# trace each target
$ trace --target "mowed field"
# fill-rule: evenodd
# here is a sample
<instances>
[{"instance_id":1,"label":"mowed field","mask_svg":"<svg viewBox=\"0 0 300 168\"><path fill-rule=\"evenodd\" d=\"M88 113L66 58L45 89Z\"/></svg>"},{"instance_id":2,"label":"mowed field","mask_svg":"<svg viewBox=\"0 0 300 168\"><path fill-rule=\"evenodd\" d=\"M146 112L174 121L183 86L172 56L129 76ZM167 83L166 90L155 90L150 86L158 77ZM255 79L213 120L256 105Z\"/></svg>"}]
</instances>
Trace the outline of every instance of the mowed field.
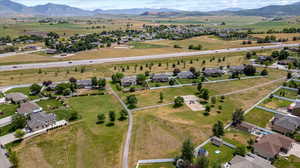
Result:
<instances>
[{"instance_id":1,"label":"mowed field","mask_svg":"<svg viewBox=\"0 0 300 168\"><path fill-rule=\"evenodd\" d=\"M219 120L226 124L230 122L233 113L236 109L241 108L245 110L256 103L274 89L281 85L283 82L278 82L271 84L236 94L225 96L225 101L221 102L219 97L217 98L217 102L211 109L209 116L204 116L203 111L195 112L191 111L186 105L180 108L175 108L171 105L134 112L134 125L130 159L131 159L131 166L134 166L137 160L145 159L166 158L174 157L180 154L180 151L182 143L186 138L190 137L196 145L200 144L213 134L211 131L213 124ZM164 103L170 102L175 99L170 97L174 95L188 95L197 94L196 87L185 87L181 88L177 88L160 90L156 91L140 92L135 93L138 99L143 101L138 106L147 105L155 105L159 100L159 93L160 91L164 93L165 99ZM242 80L238 81L204 85L204 87L209 89L211 96L222 94L234 90L240 90L258 85L269 81L273 79L275 73L278 74L278 72L274 72L271 78L263 79ZM252 136L242 135L236 132L229 132L226 136L226 138L230 139L234 136L233 141L238 144L245 144L247 140L241 139L244 137L250 138ZM286 73L280 73L277 77L284 74ZM222 105L222 110L217 108Z\"/></svg>"},{"instance_id":2,"label":"mowed field","mask_svg":"<svg viewBox=\"0 0 300 168\"><path fill-rule=\"evenodd\" d=\"M258 44L254 43L250 45L243 45L242 43L243 41L242 40L238 40L226 41L218 38L214 36L199 36L201 37L196 37L189 39L176 41L170 40L162 40L156 41L144 42L147 44L166 45L170 47L173 47L174 45L178 45L183 48L188 49L188 46L191 45L197 46L199 44L203 46L203 50L223 49L228 48L233 48L244 47L255 46Z\"/></svg>"},{"instance_id":3,"label":"mowed field","mask_svg":"<svg viewBox=\"0 0 300 168\"><path fill-rule=\"evenodd\" d=\"M17 153L20 168L30 168L34 167L45 168L100 168L119 168L121 159L122 145L127 129L127 121L115 121L115 126L109 127L104 124L96 124L98 113L102 112L108 115L108 112L112 110L116 112L118 118L121 107L116 99L110 95L104 95L102 96L93 96L75 97L68 100L68 103L72 109L78 112L81 118L80 120L75 122L64 128L58 129L51 131L46 134L27 140L16 146L14 149ZM108 121L108 116L106 119L106 124Z\"/></svg>"}]
</instances>

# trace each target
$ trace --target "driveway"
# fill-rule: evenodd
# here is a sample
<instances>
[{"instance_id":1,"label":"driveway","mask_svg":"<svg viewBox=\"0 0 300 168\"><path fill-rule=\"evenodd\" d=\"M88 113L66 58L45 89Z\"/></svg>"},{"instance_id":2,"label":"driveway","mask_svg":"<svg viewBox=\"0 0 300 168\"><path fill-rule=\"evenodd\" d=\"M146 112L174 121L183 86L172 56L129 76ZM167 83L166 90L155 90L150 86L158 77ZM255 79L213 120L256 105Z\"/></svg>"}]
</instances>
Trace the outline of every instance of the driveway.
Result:
<instances>
[{"instance_id":1,"label":"driveway","mask_svg":"<svg viewBox=\"0 0 300 168\"><path fill-rule=\"evenodd\" d=\"M291 150L289 151L287 155L290 156L290 155L294 155L299 158L300 158L300 144L298 143L293 143L292 146Z\"/></svg>"}]
</instances>

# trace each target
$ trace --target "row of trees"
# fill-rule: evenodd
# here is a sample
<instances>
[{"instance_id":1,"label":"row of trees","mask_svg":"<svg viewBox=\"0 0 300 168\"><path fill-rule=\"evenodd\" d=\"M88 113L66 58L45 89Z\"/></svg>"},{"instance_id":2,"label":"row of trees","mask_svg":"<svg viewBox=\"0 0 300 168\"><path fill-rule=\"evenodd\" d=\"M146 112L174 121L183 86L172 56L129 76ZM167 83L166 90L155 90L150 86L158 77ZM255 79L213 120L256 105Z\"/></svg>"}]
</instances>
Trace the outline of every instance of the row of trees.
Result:
<instances>
[{"instance_id":1,"label":"row of trees","mask_svg":"<svg viewBox=\"0 0 300 168\"><path fill-rule=\"evenodd\" d=\"M115 124L116 119L116 115L115 111L109 111L108 115L109 121L106 125L109 126L114 126ZM106 117L105 113L102 112L97 115L97 120L96 124L101 124L105 123L106 119ZM124 109L119 112L119 116L118 120L121 121L123 121L127 119L127 115L128 115L127 111Z\"/></svg>"}]
</instances>

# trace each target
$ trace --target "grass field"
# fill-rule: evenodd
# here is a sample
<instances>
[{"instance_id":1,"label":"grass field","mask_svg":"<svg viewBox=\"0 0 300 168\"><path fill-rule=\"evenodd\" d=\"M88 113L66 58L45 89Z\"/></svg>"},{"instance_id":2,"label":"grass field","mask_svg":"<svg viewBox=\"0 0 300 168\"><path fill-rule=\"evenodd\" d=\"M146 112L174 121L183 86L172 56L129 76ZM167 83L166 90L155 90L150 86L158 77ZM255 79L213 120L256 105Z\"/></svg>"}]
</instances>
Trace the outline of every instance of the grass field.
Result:
<instances>
[{"instance_id":1,"label":"grass field","mask_svg":"<svg viewBox=\"0 0 300 168\"><path fill-rule=\"evenodd\" d=\"M290 98L293 99L297 99L298 98L298 94L297 91L294 91L286 89L280 89L280 90L275 93L275 94L280 96L280 93L284 93L284 97Z\"/></svg>"},{"instance_id":2,"label":"grass field","mask_svg":"<svg viewBox=\"0 0 300 168\"><path fill-rule=\"evenodd\" d=\"M256 140L254 139L257 138L253 135L243 131L238 130L234 128L228 128L230 129L226 130L224 137L222 137L222 139L229 143L230 143L237 146L243 145L247 146L248 145L247 141L250 139Z\"/></svg>"},{"instance_id":3,"label":"grass field","mask_svg":"<svg viewBox=\"0 0 300 168\"><path fill-rule=\"evenodd\" d=\"M293 37L299 37L300 35L300 33L279 33L277 34L257 34L251 35L252 37L261 38L265 38L267 36L272 36L272 35L274 36L278 39L282 38L286 38L292 41L293 39Z\"/></svg>"},{"instance_id":4,"label":"grass field","mask_svg":"<svg viewBox=\"0 0 300 168\"><path fill-rule=\"evenodd\" d=\"M274 117L274 114L266 111L255 108L256 109L254 109L248 113L245 117L245 121L263 128L265 128L273 117Z\"/></svg>"},{"instance_id":5,"label":"grass field","mask_svg":"<svg viewBox=\"0 0 300 168\"><path fill-rule=\"evenodd\" d=\"M218 147L212 144L213 143L209 143L202 148L206 149L208 152L208 157L211 166L215 164L216 163L222 164L227 162L231 160L233 158L233 154L234 150L224 145L223 145L220 147ZM216 151L220 151L219 155L218 153L217 155Z\"/></svg>"},{"instance_id":6,"label":"grass field","mask_svg":"<svg viewBox=\"0 0 300 168\"><path fill-rule=\"evenodd\" d=\"M54 167L58 168L89 167L117 168L120 164L121 151L124 134L127 129L127 122L116 121L114 127L108 127L103 124L97 125L96 122L97 121L96 117L98 113L103 112L107 115L110 110L113 110L117 112L117 117L121 107L118 102L111 95L104 95L102 96L92 96L76 97L68 99L68 103L72 108L78 112L82 119L64 128L51 131L46 134L40 136L23 142L15 148L19 161L20 167L24 168L35 167L39 167L43 168Z\"/></svg>"},{"instance_id":7,"label":"grass field","mask_svg":"<svg viewBox=\"0 0 300 168\"><path fill-rule=\"evenodd\" d=\"M13 115L16 111L17 109L17 105L13 104L0 104L0 113L3 113L1 114L0 115L0 119L5 117Z\"/></svg>"}]
</instances>

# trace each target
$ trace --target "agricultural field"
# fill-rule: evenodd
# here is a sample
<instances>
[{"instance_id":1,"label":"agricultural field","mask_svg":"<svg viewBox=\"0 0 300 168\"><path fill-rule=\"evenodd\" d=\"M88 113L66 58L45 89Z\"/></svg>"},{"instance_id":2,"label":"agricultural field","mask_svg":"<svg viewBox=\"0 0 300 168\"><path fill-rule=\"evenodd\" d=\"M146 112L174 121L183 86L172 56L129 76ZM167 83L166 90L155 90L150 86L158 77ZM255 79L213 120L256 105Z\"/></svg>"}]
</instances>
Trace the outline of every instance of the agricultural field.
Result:
<instances>
[{"instance_id":1,"label":"agricultural field","mask_svg":"<svg viewBox=\"0 0 300 168\"><path fill-rule=\"evenodd\" d=\"M112 110L116 112L118 118L119 111L122 109L117 100L110 95L103 95L101 96L90 96L76 97L68 99L67 102L73 110L79 113L81 119L72 123L67 127L48 132L49 133L25 141L13 148L17 153L19 160L19 166L24 168L35 167L55 167L59 168L66 167L103 167L105 168L118 167L120 163L120 159L122 144L127 127L127 121L116 121L114 126L109 127L104 124L96 124L97 119L96 117L98 113L102 112L106 114ZM100 157L89 157L98 155Z\"/></svg>"}]
</instances>

